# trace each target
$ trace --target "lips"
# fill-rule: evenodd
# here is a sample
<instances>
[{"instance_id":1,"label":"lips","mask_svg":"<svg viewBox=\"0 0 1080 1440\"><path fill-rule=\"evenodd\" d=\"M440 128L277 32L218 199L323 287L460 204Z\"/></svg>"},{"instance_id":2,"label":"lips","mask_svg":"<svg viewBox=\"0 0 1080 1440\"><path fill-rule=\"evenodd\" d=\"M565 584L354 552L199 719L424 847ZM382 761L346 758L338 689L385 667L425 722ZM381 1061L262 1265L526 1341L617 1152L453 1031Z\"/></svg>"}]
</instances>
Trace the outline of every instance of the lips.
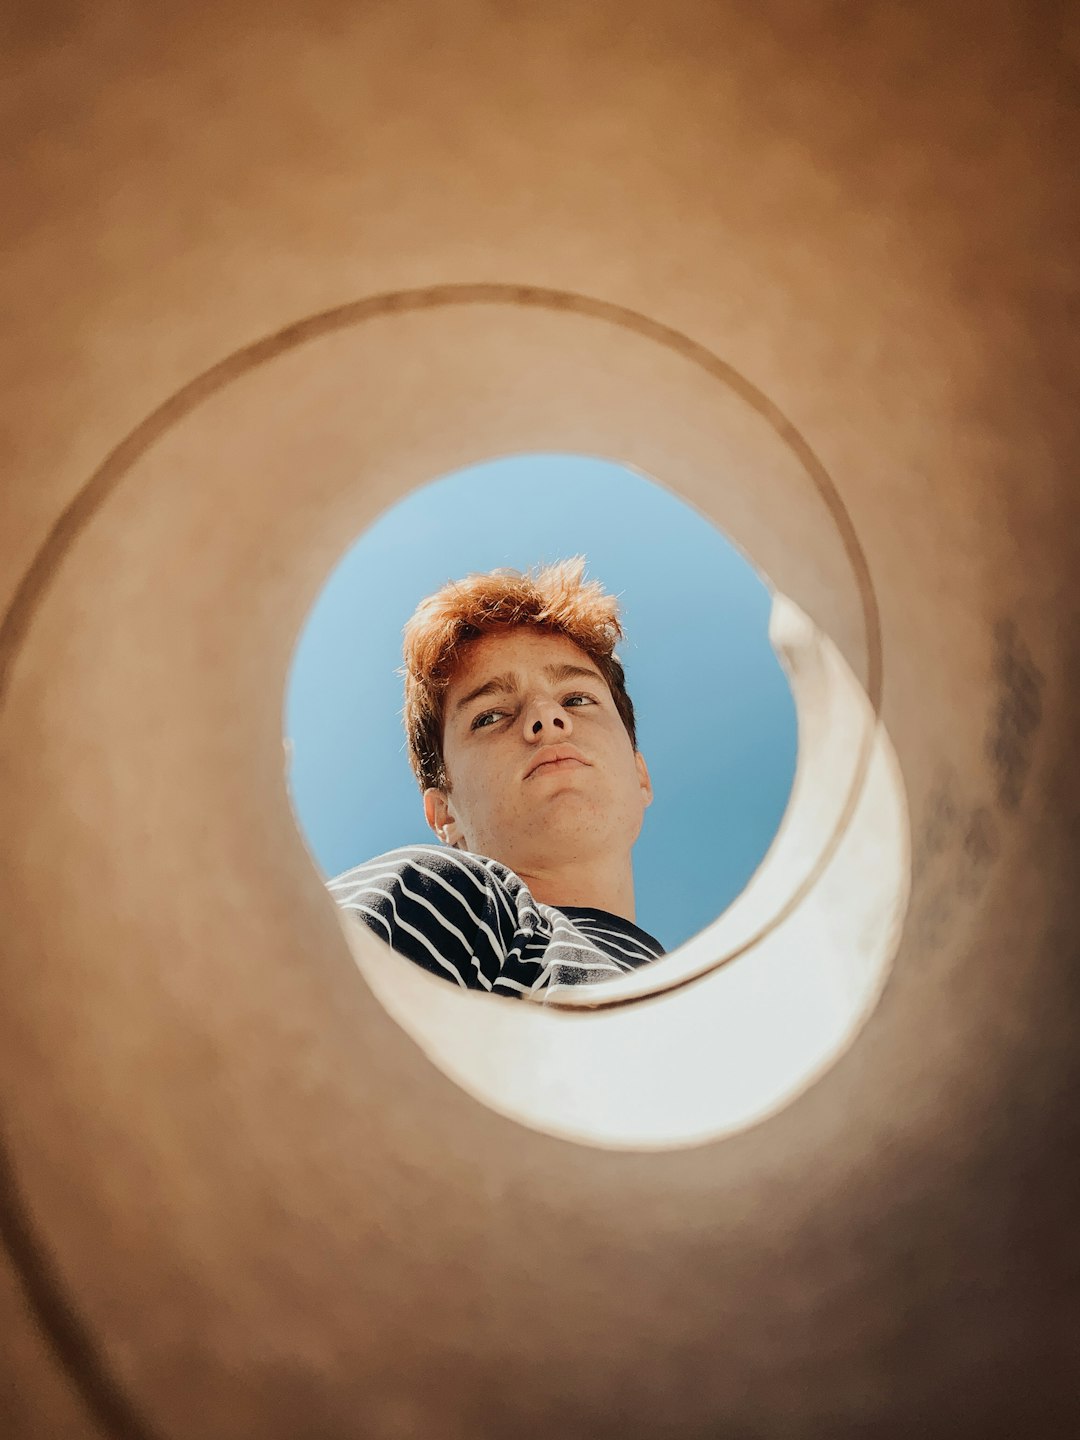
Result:
<instances>
[{"instance_id":1,"label":"lips","mask_svg":"<svg viewBox=\"0 0 1080 1440\"><path fill-rule=\"evenodd\" d=\"M555 762L566 760L573 760L585 765L590 764L574 745L557 745L542 748L533 759L527 769L524 778L528 778L539 770Z\"/></svg>"}]
</instances>

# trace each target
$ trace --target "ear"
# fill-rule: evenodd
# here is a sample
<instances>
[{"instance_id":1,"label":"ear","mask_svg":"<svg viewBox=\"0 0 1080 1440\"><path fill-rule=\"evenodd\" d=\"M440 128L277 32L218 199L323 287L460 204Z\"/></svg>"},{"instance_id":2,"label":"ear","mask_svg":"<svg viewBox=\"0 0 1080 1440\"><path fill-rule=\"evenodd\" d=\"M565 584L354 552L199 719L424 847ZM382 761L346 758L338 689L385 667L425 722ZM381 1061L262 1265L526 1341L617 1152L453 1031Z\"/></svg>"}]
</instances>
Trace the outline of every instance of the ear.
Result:
<instances>
[{"instance_id":1,"label":"ear","mask_svg":"<svg viewBox=\"0 0 1080 1440\"><path fill-rule=\"evenodd\" d=\"M428 825L443 842L457 848L462 836L461 828L452 810L446 793L434 787L425 790L423 796L425 816Z\"/></svg>"},{"instance_id":2,"label":"ear","mask_svg":"<svg viewBox=\"0 0 1080 1440\"><path fill-rule=\"evenodd\" d=\"M652 803L654 796L648 769L643 756L640 752L635 752L635 761L638 773L643 802L646 807Z\"/></svg>"}]
</instances>

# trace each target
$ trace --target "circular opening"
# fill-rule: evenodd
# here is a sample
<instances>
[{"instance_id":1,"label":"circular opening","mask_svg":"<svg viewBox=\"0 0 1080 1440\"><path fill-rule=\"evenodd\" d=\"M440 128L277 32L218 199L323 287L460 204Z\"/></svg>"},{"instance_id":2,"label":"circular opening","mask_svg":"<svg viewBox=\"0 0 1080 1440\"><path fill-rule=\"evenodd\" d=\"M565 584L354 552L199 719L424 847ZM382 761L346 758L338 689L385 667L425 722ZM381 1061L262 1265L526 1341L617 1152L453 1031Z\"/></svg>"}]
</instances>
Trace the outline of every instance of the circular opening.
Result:
<instances>
[{"instance_id":1,"label":"circular opening","mask_svg":"<svg viewBox=\"0 0 1080 1440\"><path fill-rule=\"evenodd\" d=\"M420 488L382 515L350 548L321 591L298 642L287 691L285 724L293 805L313 857L327 879L400 847L439 843L425 822L421 796L406 755L402 725L402 627L421 599L452 579L505 566L521 571L577 554L587 557L587 573L618 598L626 637L618 647L636 713L638 745L647 762L655 796L632 854L636 923L671 952L711 923L745 887L775 838L795 777L796 736L795 702L768 635L773 594L741 552L696 511L655 483L613 462L573 456L521 456L484 463Z\"/></svg>"}]
</instances>

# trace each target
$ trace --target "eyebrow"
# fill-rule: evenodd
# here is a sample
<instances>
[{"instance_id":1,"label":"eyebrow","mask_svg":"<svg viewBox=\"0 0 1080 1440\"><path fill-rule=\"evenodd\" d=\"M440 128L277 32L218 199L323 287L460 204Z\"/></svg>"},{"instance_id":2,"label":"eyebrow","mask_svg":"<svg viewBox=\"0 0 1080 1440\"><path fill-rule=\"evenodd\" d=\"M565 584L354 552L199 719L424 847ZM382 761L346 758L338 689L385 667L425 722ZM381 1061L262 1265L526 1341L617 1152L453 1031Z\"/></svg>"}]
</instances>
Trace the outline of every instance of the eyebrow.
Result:
<instances>
[{"instance_id":1,"label":"eyebrow","mask_svg":"<svg viewBox=\"0 0 1080 1440\"><path fill-rule=\"evenodd\" d=\"M457 701L454 707L454 715L458 714L475 701L489 695L515 692L518 688L518 676L511 671L490 678ZM585 677L604 684L603 677L596 670L568 663L562 663L543 666L544 675L555 684L574 678Z\"/></svg>"}]
</instances>

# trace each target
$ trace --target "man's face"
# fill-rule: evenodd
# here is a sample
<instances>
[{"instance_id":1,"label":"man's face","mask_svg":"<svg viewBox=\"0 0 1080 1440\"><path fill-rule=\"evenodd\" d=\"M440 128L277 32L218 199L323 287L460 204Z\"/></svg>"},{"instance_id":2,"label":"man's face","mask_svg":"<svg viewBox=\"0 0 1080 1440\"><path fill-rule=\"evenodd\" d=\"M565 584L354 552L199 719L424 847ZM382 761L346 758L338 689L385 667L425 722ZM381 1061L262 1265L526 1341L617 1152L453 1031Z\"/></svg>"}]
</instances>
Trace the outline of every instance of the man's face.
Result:
<instances>
[{"instance_id":1,"label":"man's face","mask_svg":"<svg viewBox=\"0 0 1080 1440\"><path fill-rule=\"evenodd\" d=\"M630 853L653 793L644 759L635 752L606 683L588 656L565 637L521 627L475 639L464 651L446 697L443 744L450 791L426 790L424 798L428 823L447 842L490 857L520 872L536 873L552 866Z\"/></svg>"}]
</instances>

